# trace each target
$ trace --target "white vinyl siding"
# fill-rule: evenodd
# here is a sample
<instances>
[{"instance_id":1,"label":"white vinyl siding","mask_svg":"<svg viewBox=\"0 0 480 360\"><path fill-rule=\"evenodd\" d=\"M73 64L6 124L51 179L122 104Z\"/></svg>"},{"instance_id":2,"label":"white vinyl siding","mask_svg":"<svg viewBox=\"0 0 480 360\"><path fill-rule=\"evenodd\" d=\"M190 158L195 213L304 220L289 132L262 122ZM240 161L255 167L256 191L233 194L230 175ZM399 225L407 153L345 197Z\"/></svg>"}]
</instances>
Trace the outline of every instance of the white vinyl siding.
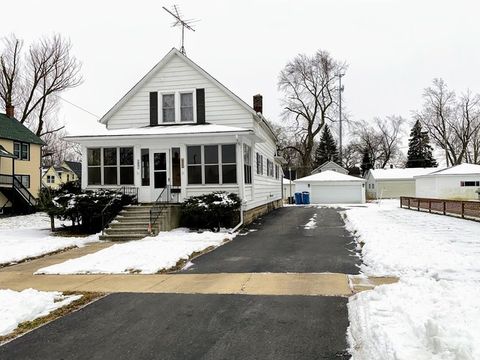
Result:
<instances>
[{"instance_id":1,"label":"white vinyl siding","mask_svg":"<svg viewBox=\"0 0 480 360\"><path fill-rule=\"evenodd\" d=\"M175 92L185 92L186 89L190 89L205 88L205 112L207 122L216 124L249 128L253 128L253 121L252 114L246 110L214 84L180 58L177 56L173 56L168 63L163 66L146 84L112 115L108 122L108 128L113 129L128 128L146 126L150 125L149 106L149 92L158 92L159 96L159 112L161 112L162 99L160 95ZM193 101L195 106L195 95Z\"/></svg>"}]
</instances>

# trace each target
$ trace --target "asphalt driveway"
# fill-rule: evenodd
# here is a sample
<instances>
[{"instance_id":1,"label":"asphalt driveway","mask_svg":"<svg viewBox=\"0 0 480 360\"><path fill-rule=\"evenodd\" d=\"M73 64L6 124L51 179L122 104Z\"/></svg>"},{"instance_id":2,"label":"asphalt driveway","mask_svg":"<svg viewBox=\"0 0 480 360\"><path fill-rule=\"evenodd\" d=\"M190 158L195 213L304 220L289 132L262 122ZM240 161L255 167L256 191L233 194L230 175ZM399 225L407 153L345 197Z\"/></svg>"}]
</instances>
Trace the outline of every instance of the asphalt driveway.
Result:
<instances>
[{"instance_id":1,"label":"asphalt driveway","mask_svg":"<svg viewBox=\"0 0 480 360\"><path fill-rule=\"evenodd\" d=\"M193 265L185 272L208 273L226 272L230 273L253 272L297 272L301 273L330 272L353 274L358 274L359 259L356 255L354 239L345 229L343 220L337 209L311 207L287 207L276 210L258 220L246 229L231 242L217 249L194 260ZM316 228L305 230L305 226L316 213Z\"/></svg>"},{"instance_id":2,"label":"asphalt driveway","mask_svg":"<svg viewBox=\"0 0 480 360\"><path fill-rule=\"evenodd\" d=\"M36 330L0 347L0 359L56 359L100 359L104 360L181 359L204 360L237 359L273 359L277 360L306 359L346 359L345 330L347 326L346 298L294 296L196 295L154 294L113 294L94 303L87 307Z\"/></svg>"}]
</instances>

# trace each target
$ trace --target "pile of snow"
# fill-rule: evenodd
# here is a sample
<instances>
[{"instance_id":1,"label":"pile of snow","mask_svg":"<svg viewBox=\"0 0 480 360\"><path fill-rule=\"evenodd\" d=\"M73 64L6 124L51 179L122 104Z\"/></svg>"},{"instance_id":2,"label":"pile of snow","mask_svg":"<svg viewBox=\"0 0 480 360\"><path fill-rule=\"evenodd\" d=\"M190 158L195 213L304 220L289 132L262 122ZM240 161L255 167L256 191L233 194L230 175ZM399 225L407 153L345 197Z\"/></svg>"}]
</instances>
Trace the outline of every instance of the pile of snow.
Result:
<instances>
[{"instance_id":1,"label":"pile of snow","mask_svg":"<svg viewBox=\"0 0 480 360\"><path fill-rule=\"evenodd\" d=\"M348 307L350 323L348 331L349 342L353 360L380 359L390 360L403 359L448 359L471 360L480 358L480 268L478 258L480 251L480 224L460 219L423 213L399 208L399 202L391 200L368 204L365 208L351 208L346 210L348 228L356 233L363 245L362 251L363 259L362 272L371 276L394 275L401 278L397 284L379 286L373 290L362 292L350 298Z\"/></svg>"},{"instance_id":2,"label":"pile of snow","mask_svg":"<svg viewBox=\"0 0 480 360\"><path fill-rule=\"evenodd\" d=\"M317 227L317 223L316 220L317 214L315 214L310 218L308 223L304 225L304 229L308 230L315 229Z\"/></svg>"},{"instance_id":3,"label":"pile of snow","mask_svg":"<svg viewBox=\"0 0 480 360\"><path fill-rule=\"evenodd\" d=\"M93 235L86 237L70 237L52 236L49 229L50 223L49 217L44 213L37 213L31 215L11 217L0 219L0 264L7 264L17 262L28 258L35 257L74 246L81 247L90 242L98 241L98 235Z\"/></svg>"},{"instance_id":4,"label":"pile of snow","mask_svg":"<svg viewBox=\"0 0 480 360\"><path fill-rule=\"evenodd\" d=\"M15 330L20 323L27 321L31 321L37 318L48 315L51 312L81 298L81 295L75 295L65 296L58 292L45 292L32 289L27 289L20 292L9 290L0 290L0 336L6 335Z\"/></svg>"},{"instance_id":5,"label":"pile of snow","mask_svg":"<svg viewBox=\"0 0 480 360\"><path fill-rule=\"evenodd\" d=\"M169 232L160 232L157 236L115 245L92 254L47 267L38 270L36 274L122 274L136 272L144 274L156 273L161 270L174 267L180 259L188 259L192 253L202 251L210 247L216 247L229 240L233 239L236 234L230 234L226 232L213 232L207 231L199 233L180 228Z\"/></svg>"}]
</instances>

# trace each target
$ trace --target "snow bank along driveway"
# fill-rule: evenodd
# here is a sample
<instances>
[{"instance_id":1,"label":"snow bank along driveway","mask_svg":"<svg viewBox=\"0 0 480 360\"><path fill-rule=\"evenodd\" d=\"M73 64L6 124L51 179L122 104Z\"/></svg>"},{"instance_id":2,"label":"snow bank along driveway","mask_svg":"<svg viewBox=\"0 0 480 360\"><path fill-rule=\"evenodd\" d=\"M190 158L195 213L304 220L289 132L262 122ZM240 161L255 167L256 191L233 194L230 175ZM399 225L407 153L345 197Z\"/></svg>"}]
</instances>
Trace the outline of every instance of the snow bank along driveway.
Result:
<instances>
[{"instance_id":1,"label":"snow bank along driveway","mask_svg":"<svg viewBox=\"0 0 480 360\"><path fill-rule=\"evenodd\" d=\"M87 237L68 237L52 236L50 232L50 218L44 213L36 213L30 215L0 218L0 264L6 264L20 261L27 258L38 256L55 251L74 246L82 247L89 242L98 241L98 235L94 235ZM56 223L59 223L57 219Z\"/></svg>"},{"instance_id":2,"label":"snow bank along driveway","mask_svg":"<svg viewBox=\"0 0 480 360\"><path fill-rule=\"evenodd\" d=\"M38 270L36 274L96 274L100 273L107 274L120 274L136 272L144 274L152 274L164 269L168 269L175 266L180 259L188 259L192 253L201 251L211 247L216 247L229 240L233 239L236 234L231 234L224 232L215 233L207 231L201 233L193 232L181 228L168 232L160 232L157 236L115 245L92 254L47 267Z\"/></svg>"},{"instance_id":3,"label":"snow bank along driveway","mask_svg":"<svg viewBox=\"0 0 480 360\"><path fill-rule=\"evenodd\" d=\"M76 300L82 297L79 295L73 295L65 296L58 292L45 292L32 289L27 289L20 292L9 290L0 290L0 336L6 335L15 330L20 323L27 321L31 321L39 317L46 316L51 312Z\"/></svg>"},{"instance_id":4,"label":"snow bank along driveway","mask_svg":"<svg viewBox=\"0 0 480 360\"><path fill-rule=\"evenodd\" d=\"M400 283L380 286L373 290L360 293L350 298L349 307L350 327L348 333L353 359L394 359L399 360L448 359L467 360L480 359L480 223L449 217L418 212L399 208L399 200L385 200L379 203L370 203L363 207L353 207L346 210L347 228L355 232L363 246L362 251L363 261L362 272L372 276L393 275L400 277Z\"/></svg>"}]
</instances>

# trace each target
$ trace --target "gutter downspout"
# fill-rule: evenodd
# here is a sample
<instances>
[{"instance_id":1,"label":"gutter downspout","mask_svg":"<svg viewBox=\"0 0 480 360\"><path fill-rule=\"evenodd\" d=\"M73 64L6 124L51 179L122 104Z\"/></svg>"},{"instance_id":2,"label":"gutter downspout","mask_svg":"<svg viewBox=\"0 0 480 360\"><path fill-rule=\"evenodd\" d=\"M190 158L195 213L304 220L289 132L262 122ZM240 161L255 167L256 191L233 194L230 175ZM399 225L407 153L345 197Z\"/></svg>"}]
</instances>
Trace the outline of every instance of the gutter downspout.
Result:
<instances>
[{"instance_id":1,"label":"gutter downspout","mask_svg":"<svg viewBox=\"0 0 480 360\"><path fill-rule=\"evenodd\" d=\"M230 232L229 230L229 234L231 234L235 232L243 225L244 221L243 210L244 207L243 200L240 209L240 221Z\"/></svg>"}]
</instances>

